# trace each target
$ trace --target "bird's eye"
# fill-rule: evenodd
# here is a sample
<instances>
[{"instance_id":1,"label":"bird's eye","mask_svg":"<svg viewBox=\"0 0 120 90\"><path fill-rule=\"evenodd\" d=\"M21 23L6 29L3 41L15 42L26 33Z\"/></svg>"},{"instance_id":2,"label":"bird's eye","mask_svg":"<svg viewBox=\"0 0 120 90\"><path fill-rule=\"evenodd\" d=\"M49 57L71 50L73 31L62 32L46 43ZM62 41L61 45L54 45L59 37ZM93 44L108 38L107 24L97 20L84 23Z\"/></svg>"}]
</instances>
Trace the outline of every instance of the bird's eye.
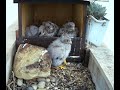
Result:
<instances>
[{"instance_id":1,"label":"bird's eye","mask_svg":"<svg viewBox=\"0 0 120 90\"><path fill-rule=\"evenodd\" d=\"M59 57L55 58L58 59L58 58Z\"/></svg>"},{"instance_id":2,"label":"bird's eye","mask_svg":"<svg viewBox=\"0 0 120 90\"><path fill-rule=\"evenodd\" d=\"M69 40L66 40L66 42L69 42Z\"/></svg>"}]
</instances>

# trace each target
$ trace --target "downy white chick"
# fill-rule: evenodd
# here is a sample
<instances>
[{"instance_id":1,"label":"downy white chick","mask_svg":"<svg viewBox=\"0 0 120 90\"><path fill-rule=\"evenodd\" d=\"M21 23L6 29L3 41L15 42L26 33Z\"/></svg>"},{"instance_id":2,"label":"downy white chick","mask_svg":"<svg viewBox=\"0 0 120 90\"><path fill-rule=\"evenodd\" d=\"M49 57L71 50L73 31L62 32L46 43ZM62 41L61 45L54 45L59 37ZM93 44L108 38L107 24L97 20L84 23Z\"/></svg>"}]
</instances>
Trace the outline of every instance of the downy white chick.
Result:
<instances>
[{"instance_id":1,"label":"downy white chick","mask_svg":"<svg viewBox=\"0 0 120 90\"><path fill-rule=\"evenodd\" d=\"M77 36L78 30L75 26L75 23L71 22L69 22L65 24L64 23L63 28L60 28L58 34L58 36L60 36L64 33L66 33L72 38Z\"/></svg>"},{"instance_id":2,"label":"downy white chick","mask_svg":"<svg viewBox=\"0 0 120 90\"><path fill-rule=\"evenodd\" d=\"M52 58L52 65L56 67L61 65L66 59L68 57L71 50L71 46L72 42L70 36L69 38L68 34L62 34L62 36L58 38L49 45L47 51L48 49L48 51Z\"/></svg>"},{"instance_id":3,"label":"downy white chick","mask_svg":"<svg viewBox=\"0 0 120 90\"><path fill-rule=\"evenodd\" d=\"M59 27L55 24L49 21L45 22L41 23L43 24L39 27L39 34L40 32L39 36L47 36L51 37L56 35L58 28Z\"/></svg>"},{"instance_id":4,"label":"downy white chick","mask_svg":"<svg viewBox=\"0 0 120 90\"><path fill-rule=\"evenodd\" d=\"M37 27L38 26L32 25L28 27L26 27L25 37L38 37L39 35L39 28Z\"/></svg>"}]
</instances>

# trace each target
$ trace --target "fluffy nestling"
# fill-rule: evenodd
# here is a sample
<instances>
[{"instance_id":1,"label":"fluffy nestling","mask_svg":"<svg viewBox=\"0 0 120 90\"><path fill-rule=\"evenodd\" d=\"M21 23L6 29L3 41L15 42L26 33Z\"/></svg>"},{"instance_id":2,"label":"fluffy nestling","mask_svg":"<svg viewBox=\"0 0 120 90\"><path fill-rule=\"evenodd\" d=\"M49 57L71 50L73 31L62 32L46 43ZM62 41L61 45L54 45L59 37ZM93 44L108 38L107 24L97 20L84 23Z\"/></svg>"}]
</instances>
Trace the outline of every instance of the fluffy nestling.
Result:
<instances>
[{"instance_id":1,"label":"fluffy nestling","mask_svg":"<svg viewBox=\"0 0 120 90\"><path fill-rule=\"evenodd\" d=\"M75 23L71 22L67 22L67 23L63 25L63 27L59 29L58 36L60 36L64 33L66 33L72 38L77 36L78 30L75 26Z\"/></svg>"},{"instance_id":2,"label":"fluffy nestling","mask_svg":"<svg viewBox=\"0 0 120 90\"><path fill-rule=\"evenodd\" d=\"M58 26L50 21L46 21L48 22L43 22L42 24L39 28L39 34L40 32L39 36L50 36L51 37L56 35L58 28Z\"/></svg>"},{"instance_id":3,"label":"fluffy nestling","mask_svg":"<svg viewBox=\"0 0 120 90\"><path fill-rule=\"evenodd\" d=\"M29 25L31 26L27 27L26 28L25 36L28 37L38 37L39 35L39 31L38 27L34 25Z\"/></svg>"},{"instance_id":4,"label":"fluffy nestling","mask_svg":"<svg viewBox=\"0 0 120 90\"><path fill-rule=\"evenodd\" d=\"M67 57L68 57L71 50L71 46L72 42L71 39L68 34L64 33L66 34L62 34L62 36L58 38L49 45L47 49L49 53L52 58L52 66L55 66L56 67L61 65L64 61L64 59L65 61Z\"/></svg>"}]
</instances>

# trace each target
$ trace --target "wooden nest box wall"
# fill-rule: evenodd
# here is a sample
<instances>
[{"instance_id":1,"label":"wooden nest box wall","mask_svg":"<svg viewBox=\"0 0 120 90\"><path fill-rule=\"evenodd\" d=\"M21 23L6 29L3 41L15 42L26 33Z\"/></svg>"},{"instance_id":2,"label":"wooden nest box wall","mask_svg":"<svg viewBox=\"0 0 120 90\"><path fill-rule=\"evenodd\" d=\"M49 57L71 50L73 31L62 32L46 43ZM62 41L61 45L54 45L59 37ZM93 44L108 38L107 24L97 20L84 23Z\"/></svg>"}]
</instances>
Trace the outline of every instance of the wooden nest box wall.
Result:
<instances>
[{"instance_id":1,"label":"wooden nest box wall","mask_svg":"<svg viewBox=\"0 0 120 90\"><path fill-rule=\"evenodd\" d=\"M46 48L47 48L50 43L58 37L53 37L49 38L45 37L33 38L25 38L25 31L27 26L34 25L40 26L43 21L53 21L51 22L58 24L56 25L61 26L64 24L69 21L73 21L76 25L76 26L79 30L79 34L78 37L73 38L72 41L73 42L71 51L70 55L67 60L70 61L80 61L80 62L84 60L85 54L85 34L86 12L86 8L89 3L89 1L83 0L14 0L14 3L18 3L18 7L19 23L19 28L18 33L19 33L17 37L17 45L21 44L22 43L29 43L35 45L42 46Z\"/></svg>"}]
</instances>

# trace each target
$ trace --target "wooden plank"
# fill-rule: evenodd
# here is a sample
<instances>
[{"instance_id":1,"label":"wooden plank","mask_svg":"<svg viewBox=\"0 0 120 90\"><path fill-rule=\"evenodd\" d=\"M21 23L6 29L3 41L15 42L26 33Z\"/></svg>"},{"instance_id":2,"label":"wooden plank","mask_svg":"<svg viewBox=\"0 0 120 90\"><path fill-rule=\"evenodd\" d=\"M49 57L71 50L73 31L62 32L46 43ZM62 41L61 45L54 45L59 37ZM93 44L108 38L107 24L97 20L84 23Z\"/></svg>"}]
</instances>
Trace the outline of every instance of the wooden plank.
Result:
<instances>
[{"instance_id":1,"label":"wooden plank","mask_svg":"<svg viewBox=\"0 0 120 90\"><path fill-rule=\"evenodd\" d=\"M51 21L55 23L59 26L61 26L65 23L69 21L71 21L75 22L76 26L77 28L78 26L79 32L79 36L81 36L82 38L83 32L85 29L85 19L86 15L85 13L86 5L80 4L34 4L22 3L21 6L22 7L21 12L22 12L20 17L22 17L22 36L26 35L25 34L25 31L26 27L30 25L31 24L37 25L39 27L43 21Z\"/></svg>"},{"instance_id":2,"label":"wooden plank","mask_svg":"<svg viewBox=\"0 0 120 90\"><path fill-rule=\"evenodd\" d=\"M72 21L72 4L33 4L32 8L33 7L34 14L33 18L34 16L34 23L38 24L38 26L44 21L51 21L55 23L60 26L61 26L68 21Z\"/></svg>"},{"instance_id":3,"label":"wooden plank","mask_svg":"<svg viewBox=\"0 0 120 90\"><path fill-rule=\"evenodd\" d=\"M51 42L52 44L52 40L53 41L59 37L50 37L52 38L48 37L38 37L40 38L32 37L34 38L30 37L32 38L24 38L24 41L22 42L27 43L39 46L43 47L48 48L48 44L49 46ZM71 58L70 56L69 59L72 59L72 56L74 60L75 59L75 61L82 58L81 57L79 46L77 46L78 44L75 44L80 42L80 38L78 37L75 38L71 41L73 41L72 48L70 54ZM18 41L17 43L17 47L18 47L20 43ZM75 51L72 50L75 49ZM74 46L76 45L76 47ZM77 59L76 57L77 55ZM76 52L76 50L77 50L77 51ZM78 58L78 56L79 56L79 57ZM74 58L74 57L75 57L76 58Z\"/></svg>"},{"instance_id":4,"label":"wooden plank","mask_svg":"<svg viewBox=\"0 0 120 90\"><path fill-rule=\"evenodd\" d=\"M88 67L89 60L90 54L90 50L89 49L85 49L85 58L83 62L83 65L86 67Z\"/></svg>"},{"instance_id":5,"label":"wooden plank","mask_svg":"<svg viewBox=\"0 0 120 90\"><path fill-rule=\"evenodd\" d=\"M27 38L27 41L26 39L24 43L29 43L35 45L41 46L47 48L50 43L52 43L53 40L57 39L57 37L48 38L46 37L42 37L38 38ZM71 41L73 41L72 48L70 54L70 56L79 56L80 54L80 50L78 45L77 47L78 44L75 44L80 42L80 39L79 38L75 38ZM76 47L74 46L76 45ZM73 50L74 49L76 50Z\"/></svg>"},{"instance_id":6,"label":"wooden plank","mask_svg":"<svg viewBox=\"0 0 120 90\"><path fill-rule=\"evenodd\" d=\"M25 31L26 27L30 25L31 23L32 25L33 17L32 19L33 15L33 11L31 5L32 4L23 3L21 4L22 10L22 17L21 15L22 19L22 36L25 36Z\"/></svg>"},{"instance_id":7,"label":"wooden plank","mask_svg":"<svg viewBox=\"0 0 120 90\"><path fill-rule=\"evenodd\" d=\"M82 38L83 32L85 29L85 25L86 11L86 5L80 4L75 4L73 7L75 11L73 13L74 18L73 18L76 23L77 27L81 30L80 31L79 33Z\"/></svg>"},{"instance_id":8,"label":"wooden plank","mask_svg":"<svg viewBox=\"0 0 120 90\"><path fill-rule=\"evenodd\" d=\"M84 9L86 9L86 5L80 4L73 4L73 19L75 23L76 21L76 25L79 29L79 34L82 38L83 31L85 30L84 25L85 23L85 19L86 15L85 17L86 13L85 15L86 10Z\"/></svg>"},{"instance_id":9,"label":"wooden plank","mask_svg":"<svg viewBox=\"0 0 120 90\"><path fill-rule=\"evenodd\" d=\"M28 43L39 46L46 48L49 47L47 46L51 44L49 43L52 43L53 40L57 39L57 37L50 37L52 38L48 37L38 37L40 38L36 37L38 38L35 37L31 38L33 37L29 38L26 38L24 39L26 44L27 43Z\"/></svg>"},{"instance_id":10,"label":"wooden plank","mask_svg":"<svg viewBox=\"0 0 120 90\"><path fill-rule=\"evenodd\" d=\"M46 3L42 4L38 3L40 4L35 3L35 4L26 3L22 3L21 5L20 3L21 10L20 8L21 14L18 16L22 18L21 23L22 29L21 27L22 33L22 37L24 37L25 33L25 28L31 24L36 24L34 25L40 26L40 25L43 21L47 21L49 20L55 23L59 26L61 26L68 21L72 21L75 22L76 25L80 31L79 32L79 37L72 39L73 42L72 47L70 54L70 56L79 56L78 58L74 58L76 60L83 61L85 53L85 41L84 43L85 37L85 32L86 10L86 5L80 4L50 4ZM21 43L29 43L35 45L41 46L47 48L50 43L58 37L47 38L43 37L38 37L40 38L27 38L27 40L17 39L17 45L19 45ZM73 59L70 57L69 56L69 60Z\"/></svg>"},{"instance_id":11,"label":"wooden plank","mask_svg":"<svg viewBox=\"0 0 120 90\"><path fill-rule=\"evenodd\" d=\"M30 3L78 3L89 4L91 2L88 0L13 0L15 4L16 3L21 3L25 2Z\"/></svg>"}]
</instances>

